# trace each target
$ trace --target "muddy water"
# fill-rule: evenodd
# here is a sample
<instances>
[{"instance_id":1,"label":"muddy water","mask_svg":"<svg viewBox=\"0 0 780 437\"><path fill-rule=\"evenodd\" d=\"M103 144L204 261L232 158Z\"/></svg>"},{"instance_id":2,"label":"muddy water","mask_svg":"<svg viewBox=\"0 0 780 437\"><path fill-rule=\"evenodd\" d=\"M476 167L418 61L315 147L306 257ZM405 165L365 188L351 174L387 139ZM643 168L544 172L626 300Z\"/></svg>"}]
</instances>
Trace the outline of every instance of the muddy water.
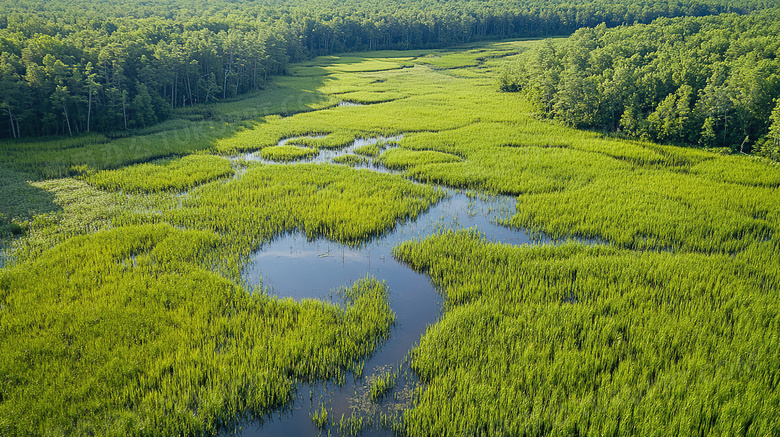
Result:
<instances>
[{"instance_id":1,"label":"muddy water","mask_svg":"<svg viewBox=\"0 0 780 437\"><path fill-rule=\"evenodd\" d=\"M496 221L510 216L515 210L515 199L507 196L472 197L463 192L449 191L449 197L441 201L415 220L401 223L392 231L358 248L351 247L323 239L309 241L300 233L283 236L264 246L255 253L244 274L248 284L268 287L268 294L297 299L314 298L338 302L336 290L368 275L386 282L390 290L391 307L396 314L396 323L388 340L366 361L362 379L349 375L344 385L339 387L332 383L299 386L295 400L289 409L266 418L264 423L245 424L238 435L247 436L319 435L310 416L323 405L329 410L329 417L338 422L342 416L359 415L372 418L374 426L362 435L384 435L378 427L379 413L392 414L409 405L415 382L408 369L407 356L429 325L435 323L441 315L442 297L426 275L418 273L393 258L390 250L401 242L416 238L423 238L443 229L476 228L491 241L515 244L527 244L536 242L527 232L498 225ZM396 387L387 400L378 403L370 402L369 385L374 376L387 371L397 371L410 377L399 377Z\"/></svg>"}]
</instances>

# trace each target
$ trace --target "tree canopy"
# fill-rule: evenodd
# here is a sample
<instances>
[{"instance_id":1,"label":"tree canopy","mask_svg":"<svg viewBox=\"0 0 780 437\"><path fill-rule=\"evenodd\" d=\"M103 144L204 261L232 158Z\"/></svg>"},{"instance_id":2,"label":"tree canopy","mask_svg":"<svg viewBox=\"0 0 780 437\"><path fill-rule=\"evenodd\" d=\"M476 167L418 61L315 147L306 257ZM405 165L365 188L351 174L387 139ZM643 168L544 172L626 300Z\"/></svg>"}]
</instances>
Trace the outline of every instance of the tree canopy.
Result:
<instances>
[{"instance_id":1,"label":"tree canopy","mask_svg":"<svg viewBox=\"0 0 780 437\"><path fill-rule=\"evenodd\" d=\"M780 11L774 9L743 16L732 14L695 18L660 18L647 25L623 26L609 30L603 25L579 30L561 44L548 43L511 68L501 79L501 87L508 91L523 89L534 100L541 113L574 126L624 132L629 135L669 143L710 147L729 147L736 151L747 153L753 151L776 157L780 127L780 41Z\"/></svg>"},{"instance_id":2,"label":"tree canopy","mask_svg":"<svg viewBox=\"0 0 780 437\"><path fill-rule=\"evenodd\" d=\"M270 75L283 73L288 62L311 56L359 50L426 48L444 46L491 38L530 37L569 34L578 28L604 23L608 26L650 21L655 18L711 14L725 12L745 13L772 5L772 1L760 0L611 1L601 0L552 3L542 0L502 2L497 0L479 1L397 0L388 2L351 0L345 2L330 0L205 1L159 0L122 2L94 1L86 9L81 1L61 0L45 2L0 0L0 138L98 131L107 132L151 125L168 117L175 108L227 99L264 87Z\"/></svg>"}]
</instances>

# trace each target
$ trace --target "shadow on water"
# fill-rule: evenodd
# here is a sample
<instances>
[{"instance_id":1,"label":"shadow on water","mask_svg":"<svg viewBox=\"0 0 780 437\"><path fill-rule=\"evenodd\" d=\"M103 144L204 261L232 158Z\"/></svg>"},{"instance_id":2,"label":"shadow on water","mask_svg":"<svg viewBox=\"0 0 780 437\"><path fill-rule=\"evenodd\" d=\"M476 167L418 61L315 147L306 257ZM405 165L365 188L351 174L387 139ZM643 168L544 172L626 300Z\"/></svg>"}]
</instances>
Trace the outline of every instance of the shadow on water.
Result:
<instances>
[{"instance_id":1,"label":"shadow on water","mask_svg":"<svg viewBox=\"0 0 780 437\"><path fill-rule=\"evenodd\" d=\"M328 410L332 431L337 435L339 419L353 415L370 418L374 425L361 434L366 436L388 434L379 427L379 414L391 415L410 405L412 391L416 383L408 367L408 355L428 326L436 322L441 314L443 298L427 276L416 272L392 256L391 249L402 242L417 238L424 238L441 230L475 228L489 241L516 244L530 244L551 242L533 237L526 231L504 227L496 223L514 214L516 199L509 196L471 196L463 192L449 190L449 196L412 221L399 223L394 230L359 247L351 247L324 239L308 240L302 233L286 234L261 247L253 256L243 275L249 284L266 286L269 294L298 300L308 298L337 301L336 290L368 275L385 281L390 290L391 307L396 314L396 323L388 340L366 361L362 378L348 376L344 385L340 387L332 383L300 384L293 404L287 409L266 417L264 423L246 423L237 435L246 436L316 435L321 432L310 417L323 406ZM371 380L381 372L398 372L397 384L386 400L379 403L371 401L369 390Z\"/></svg>"}]
</instances>

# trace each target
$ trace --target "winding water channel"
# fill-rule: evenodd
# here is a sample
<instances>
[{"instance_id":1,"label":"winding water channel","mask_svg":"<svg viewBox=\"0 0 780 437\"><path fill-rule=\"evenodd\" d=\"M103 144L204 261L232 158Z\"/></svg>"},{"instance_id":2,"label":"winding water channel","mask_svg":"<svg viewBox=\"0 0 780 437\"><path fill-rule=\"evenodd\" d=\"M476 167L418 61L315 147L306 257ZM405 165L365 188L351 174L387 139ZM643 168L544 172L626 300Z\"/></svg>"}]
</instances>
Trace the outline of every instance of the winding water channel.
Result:
<instances>
[{"instance_id":1,"label":"winding water channel","mask_svg":"<svg viewBox=\"0 0 780 437\"><path fill-rule=\"evenodd\" d=\"M408 355L428 326L435 323L441 315L443 298L427 275L418 273L394 258L391 253L392 248L404 241L423 238L445 229L477 229L489 241L516 244L550 243L549 239L533 236L524 230L505 227L497 223L515 213L516 199L509 196L489 196L446 189L448 196L415 219L398 223L393 230L358 247L352 247L322 238L310 241L301 233L292 233L277 238L256 251L244 271L244 278L249 285L263 285L270 295L299 299L312 298L338 302L337 290L369 275L386 283L390 290L391 306L397 317L390 336L365 363L362 379L349 374L341 387L333 383L299 384L294 402L286 409L266 417L262 422L246 423L235 434L245 437L268 436L327 435L327 431L319 430L310 417L324 405L333 424L353 414L372 418L374 426L361 435L389 435L378 427L379 413L392 414L410 405L412 388L417 384L408 367ZM374 376L387 371L397 371L400 376L391 395L378 404L370 401L369 386ZM306 162L327 162L362 145L385 141L398 141L399 137L359 139L349 147L336 152L330 151ZM365 167L376 171L389 172L384 168L372 163ZM247 154L241 158L259 160L257 155ZM332 428L332 435L338 435L337 430Z\"/></svg>"}]
</instances>

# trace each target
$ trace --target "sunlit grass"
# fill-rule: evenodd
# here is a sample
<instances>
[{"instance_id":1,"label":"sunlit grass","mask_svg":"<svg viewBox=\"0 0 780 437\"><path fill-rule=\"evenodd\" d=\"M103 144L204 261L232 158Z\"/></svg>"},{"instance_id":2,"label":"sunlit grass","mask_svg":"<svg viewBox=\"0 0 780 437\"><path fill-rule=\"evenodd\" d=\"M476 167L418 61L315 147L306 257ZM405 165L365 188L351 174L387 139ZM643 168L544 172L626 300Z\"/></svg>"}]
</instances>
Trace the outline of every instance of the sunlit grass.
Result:
<instances>
[{"instance_id":1,"label":"sunlit grass","mask_svg":"<svg viewBox=\"0 0 780 437\"><path fill-rule=\"evenodd\" d=\"M457 156L436 151L418 151L402 149L393 149L383 153L378 162L391 169L402 169L429 164L437 164L455 162L460 162L461 158Z\"/></svg>"},{"instance_id":2,"label":"sunlit grass","mask_svg":"<svg viewBox=\"0 0 780 437\"><path fill-rule=\"evenodd\" d=\"M407 435L449 435L463 432L489 435L606 434L620 435L683 434L729 434L749 423L756 434L772 434L778 429L773 413L780 405L780 394L772 387L780 374L778 325L780 316L776 295L780 282L779 269L767 270L764 261L780 255L775 244L755 244L738 257L627 251L605 246L588 247L580 245L516 247L487 243L468 233L444 233L419 242L408 242L395 249L395 255L417 269L428 273L447 295L447 314L425 334L413 354L412 367L424 382L414 407L403 416Z\"/></svg>"},{"instance_id":3,"label":"sunlit grass","mask_svg":"<svg viewBox=\"0 0 780 437\"><path fill-rule=\"evenodd\" d=\"M284 145L282 146L273 146L265 148L260 151L260 155L265 159L282 162L286 162L307 159L309 159L317 154L318 150L305 147L301 147Z\"/></svg>"},{"instance_id":4,"label":"sunlit grass","mask_svg":"<svg viewBox=\"0 0 780 437\"><path fill-rule=\"evenodd\" d=\"M364 164L368 162L366 158L362 156L351 154L346 154L344 155L338 156L333 159L333 162L339 164L343 164L352 166L356 166Z\"/></svg>"},{"instance_id":5,"label":"sunlit grass","mask_svg":"<svg viewBox=\"0 0 780 437\"><path fill-rule=\"evenodd\" d=\"M377 281L365 278L343 293L346 307L315 301L296 302L266 298L261 292L252 295L221 277L199 267L199 259L219 242L219 237L209 232L175 230L167 226L130 227L73 238L35 260L0 272L0 295L3 307L0 349L0 372L4 375L3 396L0 406L0 429L3 435L51 434L148 435L213 434L242 414L259 415L290 400L295 379L337 379L354 359L372 352L378 340L387 335L394 318L389 308L387 288Z\"/></svg>"},{"instance_id":6,"label":"sunlit grass","mask_svg":"<svg viewBox=\"0 0 780 437\"><path fill-rule=\"evenodd\" d=\"M131 166L116 170L106 170L87 175L84 179L98 188L110 190L120 190L128 192L150 192L170 190L180 191L207 182L232 175L233 171L231 164L227 159L215 156L205 155L189 155L182 158L161 160L156 162Z\"/></svg>"}]
</instances>

